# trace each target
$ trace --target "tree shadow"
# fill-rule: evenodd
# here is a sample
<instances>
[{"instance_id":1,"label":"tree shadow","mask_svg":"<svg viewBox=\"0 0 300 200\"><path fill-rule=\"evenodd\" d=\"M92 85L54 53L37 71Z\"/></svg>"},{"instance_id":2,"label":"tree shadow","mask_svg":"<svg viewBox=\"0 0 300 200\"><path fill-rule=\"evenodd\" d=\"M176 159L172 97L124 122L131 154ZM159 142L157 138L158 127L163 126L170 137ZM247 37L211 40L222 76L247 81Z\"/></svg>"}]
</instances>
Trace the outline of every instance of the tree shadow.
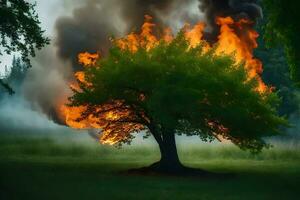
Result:
<instances>
[{"instance_id":1,"label":"tree shadow","mask_svg":"<svg viewBox=\"0 0 300 200\"><path fill-rule=\"evenodd\" d=\"M236 174L232 173L213 172L198 168L194 168L185 166L184 165L174 166L169 166L161 165L160 161L150 165L150 166L132 169L120 172L123 174L128 175L155 176L157 176L162 177L160 176L177 177L188 177L206 179L221 179L219 180L230 179L236 177Z\"/></svg>"}]
</instances>

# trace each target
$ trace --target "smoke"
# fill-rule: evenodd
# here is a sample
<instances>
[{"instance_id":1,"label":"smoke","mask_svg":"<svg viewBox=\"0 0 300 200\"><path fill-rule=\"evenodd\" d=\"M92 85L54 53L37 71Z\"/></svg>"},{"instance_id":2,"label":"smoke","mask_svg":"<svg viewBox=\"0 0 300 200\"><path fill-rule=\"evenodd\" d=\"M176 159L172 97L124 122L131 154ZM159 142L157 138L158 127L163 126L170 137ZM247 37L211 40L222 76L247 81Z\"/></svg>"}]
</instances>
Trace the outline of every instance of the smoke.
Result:
<instances>
[{"instance_id":1,"label":"smoke","mask_svg":"<svg viewBox=\"0 0 300 200\"><path fill-rule=\"evenodd\" d=\"M22 95L18 93L13 96L6 95L6 96L1 98L0 103L0 135L4 134L8 134L13 132L16 133L24 133L28 134L32 133L32 130L43 132L44 129L50 130L58 128L58 126L52 122L50 122L44 114L40 112L36 112L30 109L31 105L28 101L26 101Z\"/></svg>"},{"instance_id":2,"label":"smoke","mask_svg":"<svg viewBox=\"0 0 300 200\"><path fill-rule=\"evenodd\" d=\"M144 20L144 15L148 15L152 16L157 26L168 26L169 19L173 14L173 21L171 25L172 27L176 22L189 21L196 21L196 14L190 15L186 9L193 5L197 8L197 0L182 1L178 0L104 0L86 0L84 5L74 10L71 16L63 17L58 18L55 25L57 35L55 43L58 48L58 56L62 59L71 61L75 72L80 69L77 60L78 53L87 51L92 53L99 52L102 54L106 54L110 44L109 37L113 35L117 37L140 28ZM174 11L179 12L181 15L174 20ZM183 10L187 12L183 14L181 11Z\"/></svg>"},{"instance_id":3,"label":"smoke","mask_svg":"<svg viewBox=\"0 0 300 200\"><path fill-rule=\"evenodd\" d=\"M25 98L30 102L33 109L39 112L46 114L49 118L57 123L61 121L57 113L59 108L59 103L62 103L70 94L70 90L68 86L68 82L73 78L72 66L69 62L65 62L56 57L56 48L52 46L47 47L38 52L36 58L32 62L32 70L29 71L27 75L23 86L24 94Z\"/></svg>"},{"instance_id":4,"label":"smoke","mask_svg":"<svg viewBox=\"0 0 300 200\"><path fill-rule=\"evenodd\" d=\"M205 18L208 25L211 30L210 32L215 36L219 33L219 29L215 22L217 16L218 17L225 17L230 16L237 20L241 18L245 18L250 20L254 22L259 18L262 18L263 16L262 8L258 5L258 0L199 0L200 4L201 5L199 7L201 11L205 13Z\"/></svg>"},{"instance_id":5,"label":"smoke","mask_svg":"<svg viewBox=\"0 0 300 200\"><path fill-rule=\"evenodd\" d=\"M115 0L109 1L93 1L89 0L86 4L79 8L77 8L73 11L72 16L66 17L61 17L57 19L55 26L57 34L55 43L58 48L57 55L62 59L71 61L76 72L81 67L78 65L77 56L78 54L85 51L93 53L99 51L104 52L108 49L109 43L109 36L118 33L118 23L116 17L112 13L113 7L116 2Z\"/></svg>"}]
</instances>

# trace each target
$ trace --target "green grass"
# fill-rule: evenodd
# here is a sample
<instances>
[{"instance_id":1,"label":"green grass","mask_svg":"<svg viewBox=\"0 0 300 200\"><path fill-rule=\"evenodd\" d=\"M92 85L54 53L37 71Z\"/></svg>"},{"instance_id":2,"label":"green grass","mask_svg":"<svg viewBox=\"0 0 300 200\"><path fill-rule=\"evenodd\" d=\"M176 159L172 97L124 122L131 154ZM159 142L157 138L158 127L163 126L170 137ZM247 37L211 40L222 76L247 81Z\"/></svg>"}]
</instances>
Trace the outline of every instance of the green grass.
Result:
<instances>
[{"instance_id":1,"label":"green grass","mask_svg":"<svg viewBox=\"0 0 300 200\"><path fill-rule=\"evenodd\" d=\"M53 199L57 200L62 199L149 199L220 199L224 200L245 199L258 200L275 199L298 199L300 194L299 188L300 180L300 151L298 146L278 145L255 156L240 150L230 145L203 145L186 148L186 145L179 145L180 157L186 165L217 172L230 172L235 174L233 178L223 179L204 179L192 177L146 176L121 173L128 169L146 166L159 159L158 149L150 145L143 147L136 145L118 149L99 145L92 142L63 142L47 138L0 137L0 199L8 200L19 199Z\"/></svg>"}]
</instances>

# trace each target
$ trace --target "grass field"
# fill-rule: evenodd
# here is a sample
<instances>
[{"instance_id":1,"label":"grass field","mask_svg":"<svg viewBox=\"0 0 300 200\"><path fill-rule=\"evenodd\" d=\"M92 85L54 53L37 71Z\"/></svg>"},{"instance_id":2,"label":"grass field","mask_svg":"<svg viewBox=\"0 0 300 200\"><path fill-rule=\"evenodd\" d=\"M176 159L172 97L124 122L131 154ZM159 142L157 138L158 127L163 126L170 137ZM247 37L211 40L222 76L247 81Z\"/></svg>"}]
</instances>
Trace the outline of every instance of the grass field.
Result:
<instances>
[{"instance_id":1,"label":"grass field","mask_svg":"<svg viewBox=\"0 0 300 200\"><path fill-rule=\"evenodd\" d=\"M146 176L123 173L128 169L146 166L159 159L158 149L151 145L144 147L138 145L130 146L120 149L100 146L92 141L86 142L61 142L48 138L0 137L0 199L6 200L21 199L53 199L57 200L62 199L180 199L203 199L207 200L214 199L230 200L239 199L263 200L270 199L274 200L299 199L300 191L300 150L297 145L279 145L256 156L241 151L230 145L202 145L186 147L186 145L179 145L180 158L186 165L204 169L215 172L226 172L234 173L233 177L224 179L212 178L161 176Z\"/></svg>"}]
</instances>

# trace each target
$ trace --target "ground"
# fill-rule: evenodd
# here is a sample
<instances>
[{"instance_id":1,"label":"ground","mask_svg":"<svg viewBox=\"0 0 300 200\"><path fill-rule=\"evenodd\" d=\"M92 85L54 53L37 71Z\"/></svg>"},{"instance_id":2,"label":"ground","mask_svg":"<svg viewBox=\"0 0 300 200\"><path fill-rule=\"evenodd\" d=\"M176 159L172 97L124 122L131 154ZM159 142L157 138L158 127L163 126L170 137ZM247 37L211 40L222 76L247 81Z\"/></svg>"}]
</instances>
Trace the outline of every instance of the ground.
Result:
<instances>
[{"instance_id":1,"label":"ground","mask_svg":"<svg viewBox=\"0 0 300 200\"><path fill-rule=\"evenodd\" d=\"M268 200L297 199L300 194L299 188L300 180L300 151L297 145L292 147L274 148L256 156L245 153L231 146L204 145L204 147L187 149L179 146L181 160L188 166L205 169L214 172L231 173L235 175L228 178L213 178L185 177L150 175L128 174L126 170L149 165L159 158L157 150L152 147L131 146L120 149L116 149L109 147L102 147L98 144L92 145L74 143L70 144L63 142L57 142L46 138L31 138L1 137L0 144L0 199L7 200L20 199L24 200L47 199L132 199L199 199L212 200L219 199L226 200L243 199Z\"/></svg>"}]
</instances>

